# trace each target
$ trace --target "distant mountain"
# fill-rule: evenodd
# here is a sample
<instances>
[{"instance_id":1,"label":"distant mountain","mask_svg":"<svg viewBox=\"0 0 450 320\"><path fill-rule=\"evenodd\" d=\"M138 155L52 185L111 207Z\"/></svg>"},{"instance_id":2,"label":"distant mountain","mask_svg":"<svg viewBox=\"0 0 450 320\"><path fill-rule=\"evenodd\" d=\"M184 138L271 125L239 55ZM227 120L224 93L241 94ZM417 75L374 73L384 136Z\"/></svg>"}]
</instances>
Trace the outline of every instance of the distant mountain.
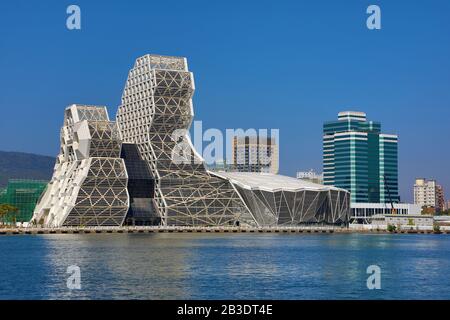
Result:
<instances>
[{"instance_id":1,"label":"distant mountain","mask_svg":"<svg viewBox=\"0 0 450 320\"><path fill-rule=\"evenodd\" d=\"M53 157L17 152L8 152L0 151L0 188L6 187L9 179L22 179L45 180L49 181L51 179L55 162L55 158Z\"/></svg>"}]
</instances>

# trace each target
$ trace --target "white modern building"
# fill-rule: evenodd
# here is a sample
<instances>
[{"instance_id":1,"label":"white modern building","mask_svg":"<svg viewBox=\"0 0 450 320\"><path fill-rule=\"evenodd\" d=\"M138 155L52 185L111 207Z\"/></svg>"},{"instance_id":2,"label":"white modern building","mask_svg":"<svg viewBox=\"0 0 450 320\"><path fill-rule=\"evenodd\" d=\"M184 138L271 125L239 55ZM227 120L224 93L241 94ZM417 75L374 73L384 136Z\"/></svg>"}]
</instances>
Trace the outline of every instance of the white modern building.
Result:
<instances>
[{"instance_id":1,"label":"white modern building","mask_svg":"<svg viewBox=\"0 0 450 320\"><path fill-rule=\"evenodd\" d=\"M35 210L32 223L49 227L88 226L152 225L191 226L258 226L316 224L347 225L350 217L350 195L348 191L334 187L315 184L293 178L267 173L213 172L208 170L203 159L194 148L188 134L194 114L192 99L195 89L193 74L188 69L186 58L155 55L146 55L137 59L128 76L115 122L110 121L105 107L73 105L66 109L63 127L61 131L61 150L56 163L53 177ZM268 156L270 164L268 171L278 173L278 146L272 138L257 140L256 145L245 139L241 143L248 148L245 152L245 161L255 156L260 159ZM236 139L236 146L241 146L240 140Z\"/></svg>"},{"instance_id":2,"label":"white modern building","mask_svg":"<svg viewBox=\"0 0 450 320\"><path fill-rule=\"evenodd\" d=\"M421 215L421 207L417 205L413 204L399 203L393 203L394 209L393 211L392 204L388 203L351 203L351 221L358 223L370 223L373 216L378 215L388 215L392 214L401 215Z\"/></svg>"},{"instance_id":3,"label":"white modern building","mask_svg":"<svg viewBox=\"0 0 450 320\"><path fill-rule=\"evenodd\" d=\"M428 230L432 230L435 222L433 215L410 214L406 215L392 214L387 215L377 215L373 216L372 221L372 228L381 228L385 229L390 225L399 228L400 230L417 229Z\"/></svg>"},{"instance_id":4,"label":"white modern building","mask_svg":"<svg viewBox=\"0 0 450 320\"><path fill-rule=\"evenodd\" d=\"M251 215L231 183L212 174L207 170L203 159L193 146L188 133L194 116L192 97L195 91L194 75L188 70L187 58L156 55L145 55L137 59L129 73L122 96L122 101L117 113L117 121L124 140L136 145L141 158L147 162L155 179L155 200L157 209L161 217L161 225L197 226L199 225L222 226L241 224Z\"/></svg>"},{"instance_id":5,"label":"white modern building","mask_svg":"<svg viewBox=\"0 0 450 320\"><path fill-rule=\"evenodd\" d=\"M283 225L287 226L315 224L330 225L347 225L349 220L350 195L348 191L339 188L317 184L285 176L266 173L226 172L218 172L216 174L229 180L235 187L250 210L255 221L258 226L268 226Z\"/></svg>"},{"instance_id":6,"label":"white modern building","mask_svg":"<svg viewBox=\"0 0 450 320\"><path fill-rule=\"evenodd\" d=\"M75 226L119 226L123 224L129 207L129 196L127 190L128 176L124 161L120 158L121 150L121 140L120 133L116 124L110 121L106 107L79 105L71 105L65 111L64 124L61 130L61 149L56 161L53 177L35 209L32 223L50 227Z\"/></svg>"}]
</instances>

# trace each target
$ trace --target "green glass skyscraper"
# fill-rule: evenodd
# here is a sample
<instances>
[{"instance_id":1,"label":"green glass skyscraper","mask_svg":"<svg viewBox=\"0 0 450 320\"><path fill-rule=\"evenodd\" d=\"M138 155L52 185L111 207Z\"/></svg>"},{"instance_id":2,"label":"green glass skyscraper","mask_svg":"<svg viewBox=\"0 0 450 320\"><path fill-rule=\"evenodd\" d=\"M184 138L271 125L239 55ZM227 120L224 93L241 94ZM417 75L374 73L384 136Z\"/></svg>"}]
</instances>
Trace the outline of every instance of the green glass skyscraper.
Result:
<instances>
[{"instance_id":1,"label":"green glass skyscraper","mask_svg":"<svg viewBox=\"0 0 450 320\"><path fill-rule=\"evenodd\" d=\"M381 133L381 126L380 122L367 121L365 113L361 112L346 111L338 113L338 121L324 122L323 129L323 158L324 184L346 189L351 192L351 203L378 203L399 202L398 189L398 160L397 153L398 139L397 135Z\"/></svg>"}]
</instances>

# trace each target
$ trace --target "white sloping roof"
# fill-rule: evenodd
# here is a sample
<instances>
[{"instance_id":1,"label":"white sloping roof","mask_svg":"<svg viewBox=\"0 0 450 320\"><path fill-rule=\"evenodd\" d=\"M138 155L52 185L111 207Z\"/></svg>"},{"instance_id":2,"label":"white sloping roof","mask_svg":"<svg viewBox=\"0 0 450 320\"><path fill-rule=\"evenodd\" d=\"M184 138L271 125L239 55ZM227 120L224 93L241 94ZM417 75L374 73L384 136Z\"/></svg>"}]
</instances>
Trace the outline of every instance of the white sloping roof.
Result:
<instances>
[{"instance_id":1,"label":"white sloping roof","mask_svg":"<svg viewBox=\"0 0 450 320\"><path fill-rule=\"evenodd\" d=\"M338 190L342 191L344 190L335 187L322 185L299 179L294 178L292 177L267 173L239 172L209 172L212 174L228 179L234 184L246 189L270 191L272 192L277 191L297 191L308 190L315 191Z\"/></svg>"}]
</instances>

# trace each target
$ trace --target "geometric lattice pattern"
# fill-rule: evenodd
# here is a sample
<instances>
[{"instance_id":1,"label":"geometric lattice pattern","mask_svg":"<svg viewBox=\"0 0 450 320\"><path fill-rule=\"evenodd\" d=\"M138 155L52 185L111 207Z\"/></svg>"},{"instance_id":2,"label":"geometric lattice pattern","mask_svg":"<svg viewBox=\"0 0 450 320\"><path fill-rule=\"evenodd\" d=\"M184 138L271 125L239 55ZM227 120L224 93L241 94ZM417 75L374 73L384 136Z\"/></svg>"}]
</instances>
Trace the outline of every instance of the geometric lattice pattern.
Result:
<instances>
[{"instance_id":1,"label":"geometric lattice pattern","mask_svg":"<svg viewBox=\"0 0 450 320\"><path fill-rule=\"evenodd\" d=\"M53 178L35 210L33 219L35 223L50 227L71 226L121 226L128 211L129 201L127 190L128 177L123 159L120 158L121 148L120 132L115 123L110 121L105 107L73 105L66 109L65 114L64 125L61 131L61 150L56 162Z\"/></svg>"},{"instance_id":2,"label":"geometric lattice pattern","mask_svg":"<svg viewBox=\"0 0 450 320\"><path fill-rule=\"evenodd\" d=\"M337 191L333 190L323 191L279 191L275 192L256 190L249 190L238 187L239 191L252 211L253 214L259 225L266 226L284 225L287 226L307 224L344 225L348 223L349 219L349 193L344 191Z\"/></svg>"},{"instance_id":3,"label":"geometric lattice pattern","mask_svg":"<svg viewBox=\"0 0 450 320\"><path fill-rule=\"evenodd\" d=\"M136 144L142 159L147 161L155 179L155 200L162 225L184 225L188 226L203 225L231 225L251 218L249 211L231 183L208 172L202 158L196 153L187 134L193 118L192 98L195 88L193 76L188 70L186 58L147 55L137 59L134 68L130 71L122 97L122 102L117 114L117 121L124 141ZM173 161L173 154L179 153L180 157L186 161Z\"/></svg>"},{"instance_id":4,"label":"geometric lattice pattern","mask_svg":"<svg viewBox=\"0 0 450 320\"><path fill-rule=\"evenodd\" d=\"M189 73L186 58L147 55L137 59L133 68L129 73L117 115L117 124L110 121L105 107L78 105L73 105L65 109L64 125L61 130L61 149L56 161L53 178L35 208L32 222L49 227L74 226L121 226L125 224L151 225L212 226L246 225L259 226L313 224L346 224L349 217L349 193L342 189L301 182L296 179L275 175L256 175L252 173L214 172L208 171L202 158L193 147L188 134L194 115L192 101L195 88L193 74Z\"/></svg>"},{"instance_id":5,"label":"geometric lattice pattern","mask_svg":"<svg viewBox=\"0 0 450 320\"><path fill-rule=\"evenodd\" d=\"M222 176L230 180L234 185L251 211L254 218L259 226L272 226L279 225L292 226L305 224L344 225L348 223L350 216L350 193L343 189L313 183L306 181L285 176L263 173L229 172L217 172Z\"/></svg>"}]
</instances>

